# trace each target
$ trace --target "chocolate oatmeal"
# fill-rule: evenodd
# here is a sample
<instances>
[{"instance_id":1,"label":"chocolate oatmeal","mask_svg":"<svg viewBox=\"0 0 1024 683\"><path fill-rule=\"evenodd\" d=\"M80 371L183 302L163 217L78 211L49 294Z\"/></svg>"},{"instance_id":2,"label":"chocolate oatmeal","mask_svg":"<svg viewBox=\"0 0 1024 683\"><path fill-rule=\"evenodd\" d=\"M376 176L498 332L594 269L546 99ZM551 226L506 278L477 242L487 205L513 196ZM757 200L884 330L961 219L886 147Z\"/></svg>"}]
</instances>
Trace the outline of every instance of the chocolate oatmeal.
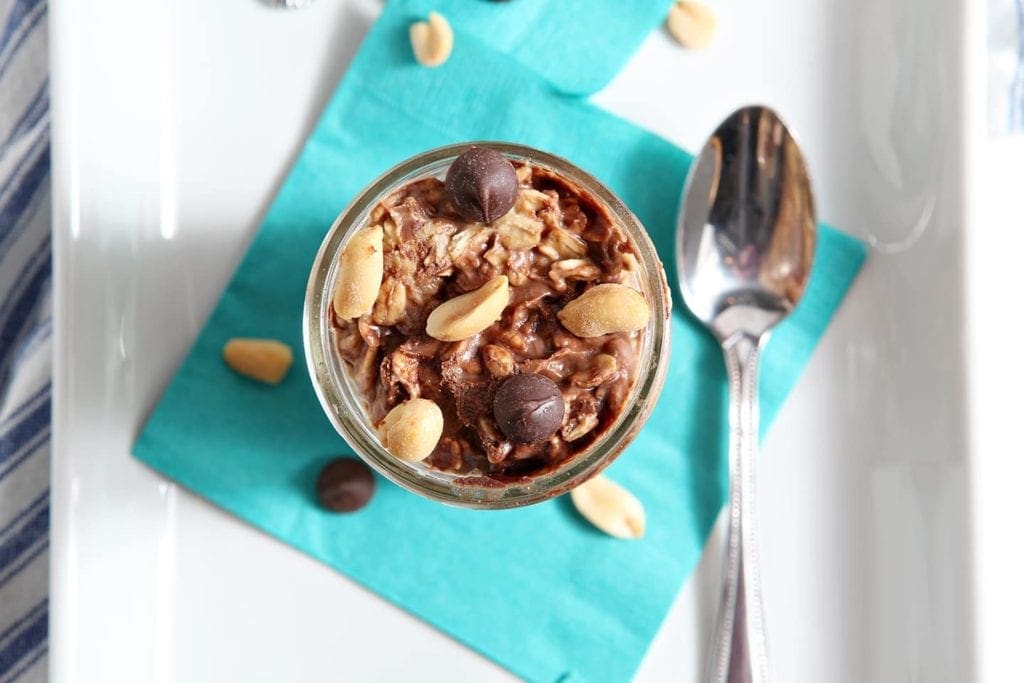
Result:
<instances>
[{"instance_id":1,"label":"chocolate oatmeal","mask_svg":"<svg viewBox=\"0 0 1024 683\"><path fill-rule=\"evenodd\" d=\"M437 470L504 481L520 480L552 471L588 448L617 420L636 378L636 360L649 311L640 289L639 265L632 243L600 202L546 168L510 161L490 149L471 148L454 163L445 181L429 177L403 186L372 209L368 224L345 246L332 314L335 345L365 397L371 422L381 431L382 444L399 459L422 460Z\"/></svg>"}]
</instances>

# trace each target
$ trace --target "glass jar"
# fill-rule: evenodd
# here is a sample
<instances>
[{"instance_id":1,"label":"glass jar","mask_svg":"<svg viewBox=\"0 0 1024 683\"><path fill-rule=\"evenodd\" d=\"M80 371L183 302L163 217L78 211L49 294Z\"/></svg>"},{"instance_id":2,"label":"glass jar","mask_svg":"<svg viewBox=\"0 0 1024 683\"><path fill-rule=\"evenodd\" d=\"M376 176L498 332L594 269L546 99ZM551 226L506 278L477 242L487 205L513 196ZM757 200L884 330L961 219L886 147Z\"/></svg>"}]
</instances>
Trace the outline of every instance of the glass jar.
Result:
<instances>
[{"instance_id":1,"label":"glass jar","mask_svg":"<svg viewBox=\"0 0 1024 683\"><path fill-rule=\"evenodd\" d=\"M537 503L565 493L602 470L624 450L645 423L661 391L668 363L671 299L663 269L651 241L640 222L618 198L598 180L563 159L526 146L492 142L473 142L441 147L409 158L374 181L340 214L328 232L315 259L307 287L303 320L304 345L308 368L316 393L330 421L358 456L391 481L412 492L451 505L482 509L501 509ZM548 169L574 184L600 202L630 237L639 263L639 283L653 311L640 343L634 385L618 419L586 449L550 472L509 484L494 481L466 483L466 475L435 470L425 462L411 463L400 460L384 449L367 413L365 399L352 379L345 362L336 351L330 311L340 254L350 236L367 225L371 210L389 194L409 182L432 176L442 179L456 157L472 145L491 147L509 158Z\"/></svg>"}]
</instances>

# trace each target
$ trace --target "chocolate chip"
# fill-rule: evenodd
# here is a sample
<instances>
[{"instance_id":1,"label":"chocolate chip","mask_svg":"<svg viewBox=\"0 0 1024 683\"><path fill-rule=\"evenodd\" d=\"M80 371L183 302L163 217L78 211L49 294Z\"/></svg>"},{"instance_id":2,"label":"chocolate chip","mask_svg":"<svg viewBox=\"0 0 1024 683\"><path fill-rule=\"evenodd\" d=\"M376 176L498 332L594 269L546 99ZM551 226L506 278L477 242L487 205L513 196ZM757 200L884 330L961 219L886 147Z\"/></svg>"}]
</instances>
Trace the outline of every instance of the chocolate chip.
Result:
<instances>
[{"instance_id":1,"label":"chocolate chip","mask_svg":"<svg viewBox=\"0 0 1024 683\"><path fill-rule=\"evenodd\" d=\"M514 167L502 154L489 148L471 147L453 161L446 177L445 189L457 212L464 218L471 221L489 223L506 214L514 205L519 191L518 178Z\"/></svg>"},{"instance_id":2,"label":"chocolate chip","mask_svg":"<svg viewBox=\"0 0 1024 683\"><path fill-rule=\"evenodd\" d=\"M496 422L501 430L510 440L522 443L533 443L547 439L558 430L561 425L565 409L564 400L557 385L547 377L537 374L525 373L510 377L500 386L495 395L493 409Z\"/></svg>"},{"instance_id":3,"label":"chocolate chip","mask_svg":"<svg viewBox=\"0 0 1024 683\"><path fill-rule=\"evenodd\" d=\"M352 512L361 508L369 502L375 490L375 481L373 473L365 463L355 458L346 457L333 459L325 465L317 477L316 492L320 504L328 510L336 512Z\"/></svg>"}]
</instances>

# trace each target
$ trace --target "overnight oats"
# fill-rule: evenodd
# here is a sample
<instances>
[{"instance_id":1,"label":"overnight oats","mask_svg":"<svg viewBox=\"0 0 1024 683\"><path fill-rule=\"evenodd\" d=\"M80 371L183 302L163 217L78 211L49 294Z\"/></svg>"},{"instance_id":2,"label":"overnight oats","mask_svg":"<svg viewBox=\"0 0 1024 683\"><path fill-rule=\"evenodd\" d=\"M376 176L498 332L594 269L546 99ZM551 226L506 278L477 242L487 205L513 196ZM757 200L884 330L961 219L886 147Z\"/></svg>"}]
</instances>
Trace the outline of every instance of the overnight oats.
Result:
<instances>
[{"instance_id":1,"label":"overnight oats","mask_svg":"<svg viewBox=\"0 0 1024 683\"><path fill-rule=\"evenodd\" d=\"M441 148L407 161L378 180L339 217L321 248L310 279L304 320L308 363L319 398L335 427L364 460L401 486L444 502L466 506L500 508L532 503L563 493L598 472L626 447L653 408L667 366L669 297L661 266L648 237L631 213L600 183L563 160L528 148L498 142Z\"/></svg>"}]
</instances>

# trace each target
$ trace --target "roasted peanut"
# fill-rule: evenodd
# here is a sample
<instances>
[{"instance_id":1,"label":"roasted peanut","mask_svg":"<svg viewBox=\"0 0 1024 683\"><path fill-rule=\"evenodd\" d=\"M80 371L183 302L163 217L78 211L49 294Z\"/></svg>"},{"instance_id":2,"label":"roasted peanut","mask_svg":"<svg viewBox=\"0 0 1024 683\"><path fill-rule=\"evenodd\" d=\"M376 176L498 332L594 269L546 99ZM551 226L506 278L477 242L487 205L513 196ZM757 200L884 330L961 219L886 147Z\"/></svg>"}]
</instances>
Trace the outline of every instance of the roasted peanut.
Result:
<instances>
[{"instance_id":1,"label":"roasted peanut","mask_svg":"<svg viewBox=\"0 0 1024 683\"><path fill-rule=\"evenodd\" d=\"M429 336L442 341L459 341L470 337L487 328L499 319L509 300L509 286L507 276L501 275L490 280L476 290L457 296L445 302L432 311L426 322L426 331Z\"/></svg>"},{"instance_id":2,"label":"roasted peanut","mask_svg":"<svg viewBox=\"0 0 1024 683\"><path fill-rule=\"evenodd\" d=\"M567 329L578 337L594 337L612 333L637 330L646 326L650 313L649 307L642 294L627 286L614 283L607 283L594 286L566 305L558 314L558 318Z\"/></svg>"},{"instance_id":3,"label":"roasted peanut","mask_svg":"<svg viewBox=\"0 0 1024 683\"><path fill-rule=\"evenodd\" d=\"M669 12L666 22L670 35L683 47L694 49L701 49L707 47L714 37L717 29L717 16L709 6L690 0L677 0Z\"/></svg>"},{"instance_id":4,"label":"roasted peanut","mask_svg":"<svg viewBox=\"0 0 1024 683\"><path fill-rule=\"evenodd\" d=\"M276 340L269 339L235 338L227 342L223 349L223 357L228 366L240 374L268 384L277 384L285 377L293 361L292 350L288 345Z\"/></svg>"},{"instance_id":5,"label":"roasted peanut","mask_svg":"<svg viewBox=\"0 0 1024 683\"><path fill-rule=\"evenodd\" d=\"M408 400L392 409L385 417L379 428L381 443L387 450L401 460L412 462L417 462L427 458L437 445L443 430L443 415L438 405L427 399L417 398Z\"/></svg>"},{"instance_id":6,"label":"roasted peanut","mask_svg":"<svg viewBox=\"0 0 1024 683\"><path fill-rule=\"evenodd\" d=\"M453 48L454 36L450 25L443 15L436 12L430 12L427 21L414 22L410 27L410 40L415 58L421 65L429 67L436 67L445 63L449 57Z\"/></svg>"},{"instance_id":7,"label":"roasted peanut","mask_svg":"<svg viewBox=\"0 0 1024 683\"><path fill-rule=\"evenodd\" d=\"M383 230L379 225L362 230L351 237L342 252L333 300L334 313L342 320L349 320L357 318L371 311L378 296L383 278Z\"/></svg>"},{"instance_id":8,"label":"roasted peanut","mask_svg":"<svg viewBox=\"0 0 1024 683\"><path fill-rule=\"evenodd\" d=\"M603 475L598 475L577 487L570 494L573 503L579 513L592 524L605 533L617 538L628 539L637 539L643 537L645 530L645 512L642 504L632 493Z\"/></svg>"}]
</instances>

